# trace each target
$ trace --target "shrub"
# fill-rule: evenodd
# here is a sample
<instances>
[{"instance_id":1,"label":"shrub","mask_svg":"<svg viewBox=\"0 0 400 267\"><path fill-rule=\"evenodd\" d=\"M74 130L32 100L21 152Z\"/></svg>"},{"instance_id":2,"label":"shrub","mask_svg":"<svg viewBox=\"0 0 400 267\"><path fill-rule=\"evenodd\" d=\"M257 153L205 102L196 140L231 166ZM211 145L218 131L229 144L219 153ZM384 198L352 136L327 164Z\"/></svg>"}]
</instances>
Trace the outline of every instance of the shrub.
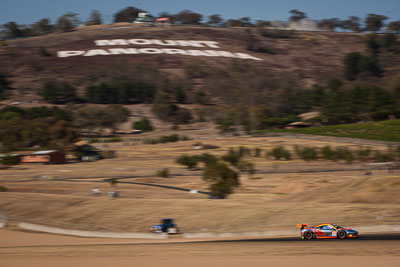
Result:
<instances>
[{"instance_id":1,"label":"shrub","mask_svg":"<svg viewBox=\"0 0 400 267\"><path fill-rule=\"evenodd\" d=\"M17 163L16 159L14 157L10 156L4 156L4 157L0 159L0 163L1 163L6 166L8 167L12 165L16 165Z\"/></svg>"},{"instance_id":2,"label":"shrub","mask_svg":"<svg viewBox=\"0 0 400 267\"><path fill-rule=\"evenodd\" d=\"M258 148L255 148L254 151L254 156L256 157L260 157L262 153L262 149Z\"/></svg>"},{"instance_id":3,"label":"shrub","mask_svg":"<svg viewBox=\"0 0 400 267\"><path fill-rule=\"evenodd\" d=\"M164 168L164 169L158 171L157 174L160 178L161 177L168 178L169 176L169 170L168 168Z\"/></svg>"},{"instance_id":4,"label":"shrub","mask_svg":"<svg viewBox=\"0 0 400 267\"><path fill-rule=\"evenodd\" d=\"M375 151L374 156L374 160L377 162L389 162L393 160L394 160L394 158L393 154L389 153L384 153L380 151Z\"/></svg>"},{"instance_id":5,"label":"shrub","mask_svg":"<svg viewBox=\"0 0 400 267\"><path fill-rule=\"evenodd\" d=\"M352 151L345 147L337 147L335 153L335 160L344 160L348 163L350 164L354 161L354 157Z\"/></svg>"},{"instance_id":6,"label":"shrub","mask_svg":"<svg viewBox=\"0 0 400 267\"><path fill-rule=\"evenodd\" d=\"M47 51L48 50L44 47L40 47L39 50L39 54L44 57L48 57L52 55Z\"/></svg>"},{"instance_id":7,"label":"shrub","mask_svg":"<svg viewBox=\"0 0 400 267\"><path fill-rule=\"evenodd\" d=\"M199 157L199 160L203 162L206 166L209 165L216 164L218 162L218 158L215 156L211 154L205 153L203 154Z\"/></svg>"},{"instance_id":8,"label":"shrub","mask_svg":"<svg viewBox=\"0 0 400 267\"><path fill-rule=\"evenodd\" d=\"M195 168L199 162L200 160L198 156L193 156L183 155L179 157L176 162L179 164L183 165L190 169Z\"/></svg>"},{"instance_id":9,"label":"shrub","mask_svg":"<svg viewBox=\"0 0 400 267\"><path fill-rule=\"evenodd\" d=\"M290 151L286 149L282 146L278 146L278 147L273 148L269 154L269 155L274 157L277 160L283 159L287 160L291 160L291 155Z\"/></svg>"},{"instance_id":10,"label":"shrub","mask_svg":"<svg viewBox=\"0 0 400 267\"><path fill-rule=\"evenodd\" d=\"M365 148L367 149L361 149L356 152L357 154L358 159L361 161L366 160L371 156L372 150L369 148Z\"/></svg>"},{"instance_id":11,"label":"shrub","mask_svg":"<svg viewBox=\"0 0 400 267\"><path fill-rule=\"evenodd\" d=\"M172 135L166 136L162 136L158 138L155 139L149 138L144 139L143 142L145 144L150 144L167 143L181 141L191 140L190 139L190 138L186 136L179 137L181 136L174 134Z\"/></svg>"},{"instance_id":12,"label":"shrub","mask_svg":"<svg viewBox=\"0 0 400 267\"><path fill-rule=\"evenodd\" d=\"M246 172L250 174L251 175L255 173L255 171L254 164L250 162L245 161L241 161L237 164L238 169L242 172Z\"/></svg>"},{"instance_id":13,"label":"shrub","mask_svg":"<svg viewBox=\"0 0 400 267\"><path fill-rule=\"evenodd\" d=\"M294 38L295 36L295 32L292 30L287 30L269 29L262 29L258 32L264 37L278 39L285 39Z\"/></svg>"},{"instance_id":14,"label":"shrub","mask_svg":"<svg viewBox=\"0 0 400 267\"><path fill-rule=\"evenodd\" d=\"M335 160L335 153L329 145L325 145L327 146L324 146L321 150L322 157L327 160Z\"/></svg>"},{"instance_id":15,"label":"shrub","mask_svg":"<svg viewBox=\"0 0 400 267\"><path fill-rule=\"evenodd\" d=\"M9 191L8 188L4 187L5 186L0 186L0 192L8 192Z\"/></svg>"},{"instance_id":16,"label":"shrub","mask_svg":"<svg viewBox=\"0 0 400 267\"><path fill-rule=\"evenodd\" d=\"M222 160L227 162L231 164L233 166L237 166L238 162L239 162L241 157L240 156L239 154L231 151L226 154L222 156Z\"/></svg>"},{"instance_id":17,"label":"shrub","mask_svg":"<svg viewBox=\"0 0 400 267\"><path fill-rule=\"evenodd\" d=\"M111 186L116 186L118 182L117 178L111 178L109 179L106 180L110 183Z\"/></svg>"},{"instance_id":18,"label":"shrub","mask_svg":"<svg viewBox=\"0 0 400 267\"><path fill-rule=\"evenodd\" d=\"M318 153L316 148L312 147L308 147L302 148L296 145L295 150L298 156L302 159L306 161L317 160L318 157Z\"/></svg>"},{"instance_id":19,"label":"shrub","mask_svg":"<svg viewBox=\"0 0 400 267\"><path fill-rule=\"evenodd\" d=\"M229 168L225 163L220 162L216 162L212 163L211 162L207 164L203 174L203 179L207 181L212 183L210 187L212 197L225 198L228 194L232 193L232 188L239 186L239 177L238 173Z\"/></svg>"},{"instance_id":20,"label":"shrub","mask_svg":"<svg viewBox=\"0 0 400 267\"><path fill-rule=\"evenodd\" d=\"M229 184L225 183L222 181L214 183L210 186L211 196L214 198L224 199L228 195L232 193L232 188Z\"/></svg>"},{"instance_id":21,"label":"shrub","mask_svg":"<svg viewBox=\"0 0 400 267\"><path fill-rule=\"evenodd\" d=\"M40 94L44 99L46 101L53 104L64 104L66 103L75 101L77 97L76 93L77 89L68 83L66 82L47 82L45 83L44 83L41 91Z\"/></svg>"},{"instance_id":22,"label":"shrub","mask_svg":"<svg viewBox=\"0 0 400 267\"><path fill-rule=\"evenodd\" d=\"M173 134L169 136L162 136L159 138L159 142L162 143L176 142L179 141L179 135L175 134Z\"/></svg>"},{"instance_id":23,"label":"shrub","mask_svg":"<svg viewBox=\"0 0 400 267\"><path fill-rule=\"evenodd\" d=\"M250 149L246 147L242 146L240 146L238 152L239 157L249 156L251 153Z\"/></svg>"},{"instance_id":24,"label":"shrub","mask_svg":"<svg viewBox=\"0 0 400 267\"><path fill-rule=\"evenodd\" d=\"M140 130L144 132L153 131L153 127L151 123L151 121L146 118L144 118L140 120L133 123L133 128L137 130Z\"/></svg>"}]
</instances>

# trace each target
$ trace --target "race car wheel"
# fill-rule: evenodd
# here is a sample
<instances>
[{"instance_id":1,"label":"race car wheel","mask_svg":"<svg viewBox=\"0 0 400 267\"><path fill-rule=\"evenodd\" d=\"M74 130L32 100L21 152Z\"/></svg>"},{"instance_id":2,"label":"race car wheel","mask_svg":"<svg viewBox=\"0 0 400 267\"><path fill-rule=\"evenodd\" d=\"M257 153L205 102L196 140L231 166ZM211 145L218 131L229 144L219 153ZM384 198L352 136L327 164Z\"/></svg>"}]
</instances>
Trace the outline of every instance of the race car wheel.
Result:
<instances>
[{"instance_id":1,"label":"race car wheel","mask_svg":"<svg viewBox=\"0 0 400 267\"><path fill-rule=\"evenodd\" d=\"M338 230L337 237L337 238L342 239L346 238L347 236L345 231L341 230L339 232Z\"/></svg>"},{"instance_id":2,"label":"race car wheel","mask_svg":"<svg viewBox=\"0 0 400 267\"><path fill-rule=\"evenodd\" d=\"M310 231L308 231L304 233L304 237L306 240L310 240L313 239L313 233Z\"/></svg>"}]
</instances>

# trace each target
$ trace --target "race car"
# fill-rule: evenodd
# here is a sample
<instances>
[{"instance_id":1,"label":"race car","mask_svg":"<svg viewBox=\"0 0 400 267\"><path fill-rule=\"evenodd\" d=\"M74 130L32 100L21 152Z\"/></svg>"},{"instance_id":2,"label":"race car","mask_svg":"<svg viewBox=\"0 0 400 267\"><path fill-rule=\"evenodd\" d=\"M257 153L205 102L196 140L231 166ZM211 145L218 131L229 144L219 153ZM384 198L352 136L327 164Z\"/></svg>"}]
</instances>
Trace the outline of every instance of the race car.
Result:
<instances>
[{"instance_id":1,"label":"race car","mask_svg":"<svg viewBox=\"0 0 400 267\"><path fill-rule=\"evenodd\" d=\"M359 236L358 231L350 228L344 228L335 224L327 223L322 224L310 227L306 224L298 224L297 227L300 228L301 234L301 238L307 240L325 238L336 238L340 239L351 238L358 238Z\"/></svg>"},{"instance_id":2,"label":"race car","mask_svg":"<svg viewBox=\"0 0 400 267\"><path fill-rule=\"evenodd\" d=\"M166 219L162 219L160 224L156 225L150 227L149 232L156 233L176 234L179 233L179 230L177 226L174 222L174 219L170 218L164 218Z\"/></svg>"}]
</instances>

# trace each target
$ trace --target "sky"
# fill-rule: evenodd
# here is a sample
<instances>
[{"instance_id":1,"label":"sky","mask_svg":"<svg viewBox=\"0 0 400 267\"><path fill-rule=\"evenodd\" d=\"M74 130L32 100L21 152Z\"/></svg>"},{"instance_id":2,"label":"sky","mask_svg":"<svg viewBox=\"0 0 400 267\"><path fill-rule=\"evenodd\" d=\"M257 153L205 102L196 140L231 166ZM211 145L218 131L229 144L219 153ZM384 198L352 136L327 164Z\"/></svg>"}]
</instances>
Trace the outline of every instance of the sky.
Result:
<instances>
[{"instance_id":1,"label":"sky","mask_svg":"<svg viewBox=\"0 0 400 267\"><path fill-rule=\"evenodd\" d=\"M297 9L307 14L309 18L316 19L332 18L335 17L343 19L353 15L363 18L370 13L381 14L391 18L387 21L400 20L400 0L199 0L195 1L189 0L138 0L134 1L130 0L0 0L0 25L12 21L21 24L31 24L43 18L50 18L53 24L56 19L67 12L73 12L78 13L81 20L85 22L88 18L91 10L98 10L103 16L104 22L110 23L115 13L128 6L133 6L147 11L156 16L161 12L164 11L174 14L186 9L199 13L206 17L213 14L219 14L225 19L237 19L243 17L250 17L253 21L258 20L287 20L289 16L289 10L293 9Z\"/></svg>"}]
</instances>

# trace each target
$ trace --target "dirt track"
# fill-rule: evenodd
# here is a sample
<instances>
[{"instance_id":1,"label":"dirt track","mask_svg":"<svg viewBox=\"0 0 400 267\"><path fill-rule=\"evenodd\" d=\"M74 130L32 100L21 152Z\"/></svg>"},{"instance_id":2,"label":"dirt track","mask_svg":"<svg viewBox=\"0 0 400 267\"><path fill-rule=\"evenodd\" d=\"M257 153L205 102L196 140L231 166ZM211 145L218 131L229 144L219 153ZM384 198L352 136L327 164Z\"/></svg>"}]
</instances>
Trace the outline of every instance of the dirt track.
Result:
<instances>
[{"instance_id":1,"label":"dirt track","mask_svg":"<svg viewBox=\"0 0 400 267\"><path fill-rule=\"evenodd\" d=\"M94 238L82 238L5 230L0 230L0 251L1 257L0 266L97 266L169 266L279 266L321 266L322 262L326 266L399 266L400 258L400 240L365 240L361 242L357 240L318 240L314 242L300 241L284 241L266 242L262 240L254 240L238 242L208 242L182 243L176 240L164 241L140 241Z\"/></svg>"}]
</instances>

